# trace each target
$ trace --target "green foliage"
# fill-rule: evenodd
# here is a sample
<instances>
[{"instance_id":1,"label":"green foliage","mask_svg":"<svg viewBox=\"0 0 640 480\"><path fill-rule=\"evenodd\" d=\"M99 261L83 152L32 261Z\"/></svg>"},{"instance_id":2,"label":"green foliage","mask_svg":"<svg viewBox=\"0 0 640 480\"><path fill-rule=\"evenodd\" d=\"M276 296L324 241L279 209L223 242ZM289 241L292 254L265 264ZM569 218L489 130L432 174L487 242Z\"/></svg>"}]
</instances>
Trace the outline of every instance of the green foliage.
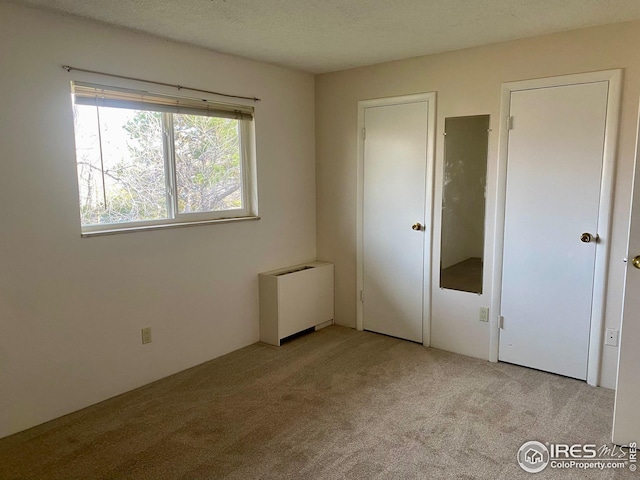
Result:
<instances>
[{"instance_id":1,"label":"green foliage","mask_svg":"<svg viewBox=\"0 0 640 480\"><path fill-rule=\"evenodd\" d=\"M173 115L177 183L178 187L178 212L183 213L223 210L239 207L241 202L240 190L241 176L238 124L238 120L190 115Z\"/></svg>"},{"instance_id":2,"label":"green foliage","mask_svg":"<svg viewBox=\"0 0 640 480\"><path fill-rule=\"evenodd\" d=\"M126 153L118 159L110 158L103 172L101 164L94 159L85 159L82 163L78 152L79 177L81 181L81 209L83 224L102 224L167 218L167 197L165 173L165 150L170 141L168 136L163 142L164 131L173 125L175 167L178 213L192 213L241 208L241 167L239 141L239 122L233 119L177 114L169 115L156 112L138 111L126 123L117 127L123 131L112 134L105 130L101 136L95 135L96 139L102 138L102 148L106 151L110 138L126 138ZM103 183L106 188L106 194L102 189Z\"/></svg>"}]
</instances>

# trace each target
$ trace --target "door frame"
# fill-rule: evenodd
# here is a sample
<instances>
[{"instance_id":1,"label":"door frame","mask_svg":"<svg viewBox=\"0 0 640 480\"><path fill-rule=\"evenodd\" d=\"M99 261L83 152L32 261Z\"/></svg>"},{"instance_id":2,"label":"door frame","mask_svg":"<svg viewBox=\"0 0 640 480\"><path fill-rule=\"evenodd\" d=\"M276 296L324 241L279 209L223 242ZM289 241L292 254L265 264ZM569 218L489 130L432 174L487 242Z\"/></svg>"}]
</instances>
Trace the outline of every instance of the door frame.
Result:
<instances>
[{"instance_id":1,"label":"door frame","mask_svg":"<svg viewBox=\"0 0 640 480\"><path fill-rule=\"evenodd\" d=\"M422 342L425 347L430 345L431 280L432 246L434 168L435 148L436 92L415 94L358 101L357 136L357 210L356 214L357 236L357 287L356 291L357 321L356 325L358 330L363 330L364 326L363 309L361 294L363 290L364 270L363 245L364 171L364 143L365 109L373 107L398 105L422 102L427 102L427 152L425 176L425 222L423 280L423 311Z\"/></svg>"},{"instance_id":2,"label":"door frame","mask_svg":"<svg viewBox=\"0 0 640 480\"><path fill-rule=\"evenodd\" d=\"M598 213L598 230L599 240L596 244L596 252L587 367L587 384L595 386L599 386L603 343L607 277L609 262L613 199L622 77L622 69L609 70L502 83L496 194L496 209L494 227L494 259L492 277L491 315L490 320L490 342L489 361L498 362L499 337L500 333L499 319L501 306L506 197L506 190L511 93L518 91L608 81L608 90L603 159L603 166L600 189L600 201Z\"/></svg>"}]
</instances>

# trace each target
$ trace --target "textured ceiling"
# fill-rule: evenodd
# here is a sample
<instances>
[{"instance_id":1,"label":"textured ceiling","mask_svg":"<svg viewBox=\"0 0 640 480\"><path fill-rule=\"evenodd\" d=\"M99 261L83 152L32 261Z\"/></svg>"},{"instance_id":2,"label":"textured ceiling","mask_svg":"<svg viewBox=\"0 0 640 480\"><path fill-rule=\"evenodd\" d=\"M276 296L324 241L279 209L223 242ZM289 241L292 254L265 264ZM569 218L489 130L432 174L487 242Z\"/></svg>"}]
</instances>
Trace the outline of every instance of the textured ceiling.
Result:
<instances>
[{"instance_id":1,"label":"textured ceiling","mask_svg":"<svg viewBox=\"0 0 640 480\"><path fill-rule=\"evenodd\" d=\"M640 1L636 0L170 0L14 0L13 3L45 8L89 18L228 53L316 73L326 72L554 32L640 18Z\"/></svg>"}]
</instances>

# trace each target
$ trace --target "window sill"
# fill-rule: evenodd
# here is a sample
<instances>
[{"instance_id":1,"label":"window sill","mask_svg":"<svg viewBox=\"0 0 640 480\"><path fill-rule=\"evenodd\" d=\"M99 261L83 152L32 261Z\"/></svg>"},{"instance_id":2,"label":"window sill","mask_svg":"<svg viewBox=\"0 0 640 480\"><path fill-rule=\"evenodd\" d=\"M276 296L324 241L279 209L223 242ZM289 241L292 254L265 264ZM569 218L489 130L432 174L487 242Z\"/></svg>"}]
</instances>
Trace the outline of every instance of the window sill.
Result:
<instances>
[{"instance_id":1,"label":"window sill","mask_svg":"<svg viewBox=\"0 0 640 480\"><path fill-rule=\"evenodd\" d=\"M82 232L81 237L86 238L98 236L111 235L144 231L157 230L161 230L182 227L188 227L200 225L218 224L231 223L260 220L261 217L257 216L245 216L247 217L224 218L220 219L204 220L185 222L148 225L129 227L109 228L111 225L105 225L104 229L99 230Z\"/></svg>"}]
</instances>

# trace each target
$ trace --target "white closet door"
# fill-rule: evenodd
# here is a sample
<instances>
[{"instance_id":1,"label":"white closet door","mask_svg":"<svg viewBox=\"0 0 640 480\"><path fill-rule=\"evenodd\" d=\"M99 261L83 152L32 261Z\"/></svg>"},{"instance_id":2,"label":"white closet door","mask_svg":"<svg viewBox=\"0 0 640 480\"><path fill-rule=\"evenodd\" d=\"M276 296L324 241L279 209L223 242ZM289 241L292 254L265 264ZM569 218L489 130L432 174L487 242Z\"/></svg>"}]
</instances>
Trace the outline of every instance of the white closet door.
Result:
<instances>
[{"instance_id":1,"label":"white closet door","mask_svg":"<svg viewBox=\"0 0 640 480\"><path fill-rule=\"evenodd\" d=\"M505 320L500 331L499 360L586 380L595 264L596 241L581 242L582 233L597 235L607 107L608 82L591 83L516 91L511 94L512 129L509 133L501 314Z\"/></svg>"},{"instance_id":2,"label":"white closet door","mask_svg":"<svg viewBox=\"0 0 640 480\"><path fill-rule=\"evenodd\" d=\"M425 181L427 162L427 136L428 102L423 101L412 103L365 108L365 124L366 134L364 156L363 259L363 285L364 289L363 318L364 329L422 343L423 324L424 262L425 229L412 229L415 224L425 225Z\"/></svg>"},{"instance_id":3,"label":"white closet door","mask_svg":"<svg viewBox=\"0 0 640 480\"><path fill-rule=\"evenodd\" d=\"M632 210L629 231L628 256L624 300L622 327L620 333L620 345L613 431L613 442L618 445L628 445L632 442L640 443L640 410L638 403L640 396L640 247L640 170L638 166L638 148L636 154L636 160Z\"/></svg>"}]
</instances>

